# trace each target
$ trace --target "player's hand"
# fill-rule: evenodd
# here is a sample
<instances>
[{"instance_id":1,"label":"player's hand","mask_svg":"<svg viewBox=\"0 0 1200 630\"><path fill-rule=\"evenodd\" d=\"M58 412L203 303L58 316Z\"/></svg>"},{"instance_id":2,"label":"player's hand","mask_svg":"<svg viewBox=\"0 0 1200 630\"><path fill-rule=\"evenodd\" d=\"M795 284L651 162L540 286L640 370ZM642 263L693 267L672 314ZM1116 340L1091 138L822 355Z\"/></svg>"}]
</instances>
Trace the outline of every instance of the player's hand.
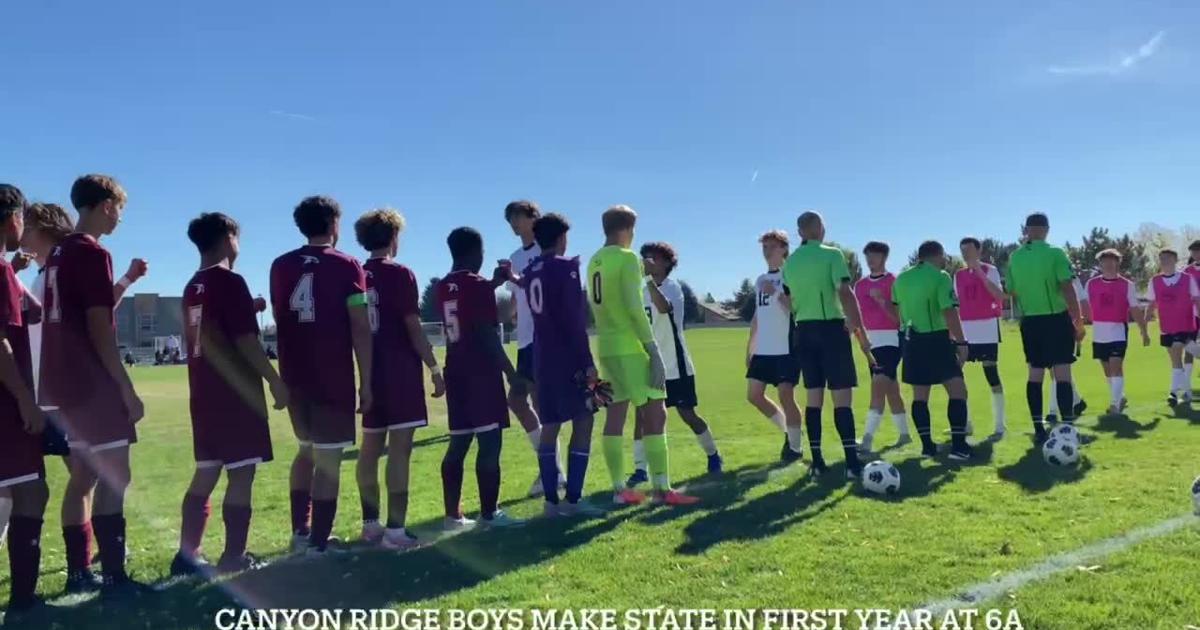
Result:
<instances>
[{"instance_id":1,"label":"player's hand","mask_svg":"<svg viewBox=\"0 0 1200 630\"><path fill-rule=\"evenodd\" d=\"M515 372L507 378L510 390L520 396L527 394L531 388L531 382L519 373Z\"/></svg>"},{"instance_id":2,"label":"player's hand","mask_svg":"<svg viewBox=\"0 0 1200 630\"><path fill-rule=\"evenodd\" d=\"M778 291L777 287L775 283L768 280L764 280L761 284L759 288L760 292L765 295L770 296L774 295Z\"/></svg>"},{"instance_id":3,"label":"player's hand","mask_svg":"<svg viewBox=\"0 0 1200 630\"><path fill-rule=\"evenodd\" d=\"M39 434L44 430L45 420L45 414L38 406L32 397L19 405L19 411L24 429L28 434Z\"/></svg>"},{"instance_id":4,"label":"player's hand","mask_svg":"<svg viewBox=\"0 0 1200 630\"><path fill-rule=\"evenodd\" d=\"M1141 331L1142 342L1144 347L1149 347L1151 344L1151 337L1147 331Z\"/></svg>"},{"instance_id":5,"label":"player's hand","mask_svg":"<svg viewBox=\"0 0 1200 630\"><path fill-rule=\"evenodd\" d=\"M359 406L358 413L364 415L370 411L373 403L371 388L368 386L359 389Z\"/></svg>"},{"instance_id":6,"label":"player's hand","mask_svg":"<svg viewBox=\"0 0 1200 630\"><path fill-rule=\"evenodd\" d=\"M599 380L598 373L595 367L591 366L585 370L585 381L589 387L595 385Z\"/></svg>"},{"instance_id":7,"label":"player's hand","mask_svg":"<svg viewBox=\"0 0 1200 630\"><path fill-rule=\"evenodd\" d=\"M144 405L141 399L131 387L127 391L122 394L123 401L128 412L130 421L133 424L140 422L143 418L145 414Z\"/></svg>"},{"instance_id":8,"label":"player's hand","mask_svg":"<svg viewBox=\"0 0 1200 630\"><path fill-rule=\"evenodd\" d=\"M264 312L267 308L267 303L264 297L260 296L256 296L253 301L254 309L257 312Z\"/></svg>"},{"instance_id":9,"label":"player's hand","mask_svg":"<svg viewBox=\"0 0 1200 630\"><path fill-rule=\"evenodd\" d=\"M33 255L19 251L14 254L10 263L15 272L19 272L27 268L33 259Z\"/></svg>"},{"instance_id":10,"label":"player's hand","mask_svg":"<svg viewBox=\"0 0 1200 630\"><path fill-rule=\"evenodd\" d=\"M650 356L649 384L650 388L656 390L665 390L666 379L665 366L660 355L656 353Z\"/></svg>"},{"instance_id":11,"label":"player's hand","mask_svg":"<svg viewBox=\"0 0 1200 630\"><path fill-rule=\"evenodd\" d=\"M956 356L958 363L960 367L964 365L967 361L969 357L969 349L967 345L957 345L956 350Z\"/></svg>"},{"instance_id":12,"label":"player's hand","mask_svg":"<svg viewBox=\"0 0 1200 630\"><path fill-rule=\"evenodd\" d=\"M27 300L27 306L24 312L25 325L36 325L41 323L43 316L43 307L34 300Z\"/></svg>"},{"instance_id":13,"label":"player's hand","mask_svg":"<svg viewBox=\"0 0 1200 630\"><path fill-rule=\"evenodd\" d=\"M145 259L135 258L131 262L129 268L125 274L131 283L135 282L148 273L148 264Z\"/></svg>"},{"instance_id":14,"label":"player's hand","mask_svg":"<svg viewBox=\"0 0 1200 630\"><path fill-rule=\"evenodd\" d=\"M446 385L443 373L440 371L431 373L431 379L433 387L432 397L439 398L445 394L446 389Z\"/></svg>"},{"instance_id":15,"label":"player's hand","mask_svg":"<svg viewBox=\"0 0 1200 630\"><path fill-rule=\"evenodd\" d=\"M280 378L274 382L270 383L269 386L274 402L274 409L278 410L282 410L286 408L290 401L290 393L285 383Z\"/></svg>"},{"instance_id":16,"label":"player's hand","mask_svg":"<svg viewBox=\"0 0 1200 630\"><path fill-rule=\"evenodd\" d=\"M1086 331L1084 326L1080 323L1076 322L1074 329L1074 338L1077 344L1080 342L1082 342L1086 335Z\"/></svg>"}]
</instances>

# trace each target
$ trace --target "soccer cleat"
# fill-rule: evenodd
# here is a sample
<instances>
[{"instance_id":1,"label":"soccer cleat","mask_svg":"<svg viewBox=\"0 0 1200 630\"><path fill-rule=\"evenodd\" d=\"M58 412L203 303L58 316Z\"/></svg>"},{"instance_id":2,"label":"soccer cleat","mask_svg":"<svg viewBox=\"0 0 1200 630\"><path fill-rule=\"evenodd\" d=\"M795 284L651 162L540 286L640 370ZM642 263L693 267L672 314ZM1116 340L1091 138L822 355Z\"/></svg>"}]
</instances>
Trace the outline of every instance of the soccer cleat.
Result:
<instances>
[{"instance_id":1,"label":"soccer cleat","mask_svg":"<svg viewBox=\"0 0 1200 630\"><path fill-rule=\"evenodd\" d=\"M534 480L529 489L527 497L531 498L536 498L545 495L540 476L535 476Z\"/></svg>"},{"instance_id":2,"label":"soccer cleat","mask_svg":"<svg viewBox=\"0 0 1200 630\"><path fill-rule=\"evenodd\" d=\"M4 614L3 627L51 627L43 618L49 611L45 600L39 596L33 595L27 599L19 600L10 599Z\"/></svg>"},{"instance_id":3,"label":"soccer cleat","mask_svg":"<svg viewBox=\"0 0 1200 630\"><path fill-rule=\"evenodd\" d=\"M1045 418L1045 422L1052 425L1057 424L1058 420L1057 413L1052 413L1048 414Z\"/></svg>"},{"instance_id":4,"label":"soccer cleat","mask_svg":"<svg viewBox=\"0 0 1200 630\"><path fill-rule=\"evenodd\" d=\"M362 524L361 540L364 542L374 544L379 542L384 535L385 527L377 521L369 521Z\"/></svg>"},{"instance_id":5,"label":"soccer cleat","mask_svg":"<svg viewBox=\"0 0 1200 630\"><path fill-rule=\"evenodd\" d=\"M891 448L894 449L902 447L911 443L913 440L910 434L906 433L902 433L898 438Z\"/></svg>"},{"instance_id":6,"label":"soccer cleat","mask_svg":"<svg viewBox=\"0 0 1200 630\"><path fill-rule=\"evenodd\" d=\"M1181 404L1188 405L1192 404L1193 397L1191 391L1184 391L1180 399Z\"/></svg>"},{"instance_id":7,"label":"soccer cleat","mask_svg":"<svg viewBox=\"0 0 1200 630\"><path fill-rule=\"evenodd\" d=\"M1171 392L1167 398L1167 402L1168 406L1173 407L1177 406L1179 403L1179 398L1175 392Z\"/></svg>"},{"instance_id":8,"label":"soccer cleat","mask_svg":"<svg viewBox=\"0 0 1200 630\"><path fill-rule=\"evenodd\" d=\"M780 455L780 460L785 464L790 464L803 459L803 452L792 449L786 435L785 435Z\"/></svg>"},{"instance_id":9,"label":"soccer cleat","mask_svg":"<svg viewBox=\"0 0 1200 630\"><path fill-rule=\"evenodd\" d=\"M498 509L489 517L483 517L479 519L478 523L489 528L506 528L524 526L525 520L510 516L502 510Z\"/></svg>"},{"instance_id":10,"label":"soccer cleat","mask_svg":"<svg viewBox=\"0 0 1200 630\"><path fill-rule=\"evenodd\" d=\"M419 539L410 535L406 532L400 531L388 531L383 535L380 542L380 546L384 549L401 552L413 550L423 546Z\"/></svg>"},{"instance_id":11,"label":"soccer cleat","mask_svg":"<svg viewBox=\"0 0 1200 630\"><path fill-rule=\"evenodd\" d=\"M640 469L635 469L634 473L630 475L626 482L626 487L631 489L636 487L641 484L649 481L647 471Z\"/></svg>"},{"instance_id":12,"label":"soccer cleat","mask_svg":"<svg viewBox=\"0 0 1200 630\"><path fill-rule=\"evenodd\" d=\"M449 532L463 531L473 529L477 522L464 516L458 516L456 517L446 516L443 522L443 530Z\"/></svg>"},{"instance_id":13,"label":"soccer cleat","mask_svg":"<svg viewBox=\"0 0 1200 630\"><path fill-rule=\"evenodd\" d=\"M575 503L565 502L558 505L559 511L562 516L568 517L601 518L607 513L607 511L584 500L581 500Z\"/></svg>"},{"instance_id":14,"label":"soccer cleat","mask_svg":"<svg viewBox=\"0 0 1200 630\"><path fill-rule=\"evenodd\" d=\"M309 536L306 534L296 534L294 533L291 540L289 548L291 553L302 553L307 549Z\"/></svg>"},{"instance_id":15,"label":"soccer cleat","mask_svg":"<svg viewBox=\"0 0 1200 630\"><path fill-rule=\"evenodd\" d=\"M718 474L722 472L723 468L723 460L719 453L715 453L707 457L707 471L711 474Z\"/></svg>"},{"instance_id":16,"label":"soccer cleat","mask_svg":"<svg viewBox=\"0 0 1200 630\"><path fill-rule=\"evenodd\" d=\"M864 455L869 454L872 452L873 435L869 433L864 433L857 447L859 453Z\"/></svg>"},{"instance_id":17,"label":"soccer cleat","mask_svg":"<svg viewBox=\"0 0 1200 630\"><path fill-rule=\"evenodd\" d=\"M1002 430L998 430L989 435L986 441L994 443L997 442L1002 441L1006 434L1006 431Z\"/></svg>"},{"instance_id":18,"label":"soccer cleat","mask_svg":"<svg viewBox=\"0 0 1200 630\"><path fill-rule=\"evenodd\" d=\"M244 553L243 555L235 557L230 557L222 556L219 560L216 568L219 574L228 574L260 569L265 567L268 563L260 559L249 553Z\"/></svg>"},{"instance_id":19,"label":"soccer cleat","mask_svg":"<svg viewBox=\"0 0 1200 630\"><path fill-rule=\"evenodd\" d=\"M105 575L100 591L101 597L105 599L118 600L136 599L153 593L154 589L150 585L134 580L123 572L116 575Z\"/></svg>"},{"instance_id":20,"label":"soccer cleat","mask_svg":"<svg viewBox=\"0 0 1200 630\"><path fill-rule=\"evenodd\" d=\"M1078 417L1082 416L1088 407L1087 401L1081 399L1081 400L1074 405L1073 412L1074 417L1078 418Z\"/></svg>"},{"instance_id":21,"label":"soccer cleat","mask_svg":"<svg viewBox=\"0 0 1200 630\"><path fill-rule=\"evenodd\" d=\"M973 457L974 453L972 447L966 444L953 447L948 457L952 460L957 461L968 461Z\"/></svg>"},{"instance_id":22,"label":"soccer cleat","mask_svg":"<svg viewBox=\"0 0 1200 630\"><path fill-rule=\"evenodd\" d=\"M170 567L170 575L173 577L178 577L198 575L203 575L206 568L210 568L209 563L199 556L189 557L181 552L177 552L174 557Z\"/></svg>"},{"instance_id":23,"label":"soccer cleat","mask_svg":"<svg viewBox=\"0 0 1200 630\"><path fill-rule=\"evenodd\" d=\"M103 580L89 569L85 569L69 573L66 581L65 592L69 594L75 594L93 592L99 590L103 584Z\"/></svg>"},{"instance_id":24,"label":"soccer cleat","mask_svg":"<svg viewBox=\"0 0 1200 630\"><path fill-rule=\"evenodd\" d=\"M613 497L613 503L616 505L625 505L630 506L635 505L639 505L645 501L645 495L630 488L625 488L614 492Z\"/></svg>"},{"instance_id":25,"label":"soccer cleat","mask_svg":"<svg viewBox=\"0 0 1200 630\"><path fill-rule=\"evenodd\" d=\"M1049 438L1048 432L1043 428L1035 428L1034 440L1034 444L1039 446L1046 442Z\"/></svg>"},{"instance_id":26,"label":"soccer cleat","mask_svg":"<svg viewBox=\"0 0 1200 630\"><path fill-rule=\"evenodd\" d=\"M555 518L563 515L560 505L547 501L543 503L543 510L542 515L546 518Z\"/></svg>"},{"instance_id":27,"label":"soccer cleat","mask_svg":"<svg viewBox=\"0 0 1200 630\"><path fill-rule=\"evenodd\" d=\"M933 458L937 457L939 451L937 443L931 442L924 443L922 449L922 457L929 458Z\"/></svg>"},{"instance_id":28,"label":"soccer cleat","mask_svg":"<svg viewBox=\"0 0 1200 630\"><path fill-rule=\"evenodd\" d=\"M828 467L821 456L818 455L813 457L813 461L809 464L809 473L812 478L817 478L828 472Z\"/></svg>"},{"instance_id":29,"label":"soccer cleat","mask_svg":"<svg viewBox=\"0 0 1200 630\"><path fill-rule=\"evenodd\" d=\"M686 495L674 490L669 490L664 492L655 492L653 500L654 505L663 505L675 507L693 505L701 501L697 497Z\"/></svg>"}]
</instances>

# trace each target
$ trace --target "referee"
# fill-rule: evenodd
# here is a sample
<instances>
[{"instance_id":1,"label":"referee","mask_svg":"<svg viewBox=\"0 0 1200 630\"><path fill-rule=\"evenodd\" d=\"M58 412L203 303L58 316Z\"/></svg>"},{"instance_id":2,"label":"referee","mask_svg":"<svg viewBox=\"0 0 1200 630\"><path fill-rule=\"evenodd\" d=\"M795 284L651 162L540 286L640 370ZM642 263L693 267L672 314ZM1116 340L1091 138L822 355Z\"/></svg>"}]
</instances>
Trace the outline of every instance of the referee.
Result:
<instances>
[{"instance_id":1,"label":"referee","mask_svg":"<svg viewBox=\"0 0 1200 630\"><path fill-rule=\"evenodd\" d=\"M825 390L831 390L834 407L834 423L842 442L846 463L846 478L856 478L862 470L858 460L851 392L857 381L850 336L860 330L861 314L851 287L851 278L844 254L839 248L823 244L825 229L821 214L807 210L798 219L798 228L803 242L788 258L782 271L786 305L790 307L796 324L793 335L792 352L800 365L807 394L805 421L812 456L811 473L816 477L828 471L821 450L822 421L821 416ZM863 341L865 353L869 356L869 342Z\"/></svg>"},{"instance_id":2,"label":"referee","mask_svg":"<svg viewBox=\"0 0 1200 630\"><path fill-rule=\"evenodd\" d=\"M911 414L923 446L922 456L935 457L939 451L931 436L929 400L932 385L941 384L946 389L949 399L947 413L953 439L949 458L959 461L969 460L973 453L967 441L967 416L968 412L962 366L969 354L958 313L952 278L945 272L945 248L938 241L925 241L918 249L918 264L901 273L893 285L893 298L900 310L901 324L907 331L903 362L903 381L913 387Z\"/></svg>"},{"instance_id":3,"label":"referee","mask_svg":"<svg viewBox=\"0 0 1200 630\"><path fill-rule=\"evenodd\" d=\"M1048 217L1041 212L1027 216L1024 227L1026 243L1012 254L1007 272L1007 286L1021 312L1020 327L1024 352L1029 369L1026 395L1035 431L1035 442L1041 444L1047 437L1042 414L1042 383L1047 369L1051 370L1056 384L1054 393L1064 421L1071 424L1075 419L1071 365L1074 360L1075 343L1084 336L1079 303L1072 281L1074 276L1068 257L1063 249L1049 245L1046 241L1049 229Z\"/></svg>"}]
</instances>

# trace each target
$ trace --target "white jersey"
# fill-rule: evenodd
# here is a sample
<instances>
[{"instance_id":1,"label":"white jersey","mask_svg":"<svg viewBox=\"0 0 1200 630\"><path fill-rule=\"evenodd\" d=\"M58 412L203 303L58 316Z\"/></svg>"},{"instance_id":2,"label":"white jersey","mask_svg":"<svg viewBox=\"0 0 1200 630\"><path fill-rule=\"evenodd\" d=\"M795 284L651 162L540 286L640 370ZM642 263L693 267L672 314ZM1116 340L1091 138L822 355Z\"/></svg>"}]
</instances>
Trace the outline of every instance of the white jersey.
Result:
<instances>
[{"instance_id":1,"label":"white jersey","mask_svg":"<svg viewBox=\"0 0 1200 630\"><path fill-rule=\"evenodd\" d=\"M653 335L663 361L667 380L675 380L685 376L694 376L694 367L683 334L683 321L685 310L684 298L681 285L669 277L658 288L671 307L667 313L661 313L651 300L649 287L643 288L644 304L651 322Z\"/></svg>"},{"instance_id":2,"label":"white jersey","mask_svg":"<svg viewBox=\"0 0 1200 630\"><path fill-rule=\"evenodd\" d=\"M31 358L32 372L34 376L34 388L35 398L38 391L40 368L40 362L42 331L42 323L29 324L27 328ZM37 299L39 303L44 303L45 276L40 267L29 292Z\"/></svg>"},{"instance_id":3,"label":"white jersey","mask_svg":"<svg viewBox=\"0 0 1200 630\"><path fill-rule=\"evenodd\" d=\"M778 301L784 290L781 270L774 270L759 276L756 282L756 330L752 351L754 355L772 356L790 355L790 334L792 323L792 314ZM774 285L775 291L769 295L763 292L763 287L769 284Z\"/></svg>"},{"instance_id":4,"label":"white jersey","mask_svg":"<svg viewBox=\"0 0 1200 630\"><path fill-rule=\"evenodd\" d=\"M532 344L534 340L534 325L531 312L529 308L526 292L515 284L510 282L508 287L515 297L517 310L517 336L518 348L524 348ZM518 248L509 258L513 272L518 275L522 275L527 266L542 253L539 247L535 241L527 247Z\"/></svg>"}]
</instances>

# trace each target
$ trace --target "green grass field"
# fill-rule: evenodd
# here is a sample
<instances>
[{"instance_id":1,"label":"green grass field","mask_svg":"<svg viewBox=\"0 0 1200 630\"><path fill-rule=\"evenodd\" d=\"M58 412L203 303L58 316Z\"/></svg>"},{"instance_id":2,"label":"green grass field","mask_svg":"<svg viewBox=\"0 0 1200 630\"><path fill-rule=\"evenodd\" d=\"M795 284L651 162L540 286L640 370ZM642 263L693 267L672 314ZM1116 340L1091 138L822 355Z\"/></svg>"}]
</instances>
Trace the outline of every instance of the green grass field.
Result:
<instances>
[{"instance_id":1,"label":"green grass field","mask_svg":"<svg viewBox=\"0 0 1200 630\"><path fill-rule=\"evenodd\" d=\"M215 611L235 604L289 608L752 608L907 608L956 596L966 586L1037 565L1048 557L1190 512L1189 484L1199 471L1200 417L1170 410L1165 404L1166 358L1161 348L1132 348L1127 366L1128 416L1098 417L1108 398L1106 384L1095 362L1078 362L1075 373L1093 409L1079 422L1089 444L1077 470L1052 470L1031 446L1024 396L1024 367L1015 329L1006 329L1001 372L1008 389L1010 435L994 447L980 447L977 461L966 465L919 459L916 444L883 455L903 472L903 491L898 499L879 499L842 480L839 450L828 412L825 449L835 473L815 483L805 476L806 466L777 467L781 435L745 402L743 354L746 329L689 331L700 386L700 412L713 426L728 472L712 479L704 475L704 456L678 417L670 420L672 475L704 499L698 507L672 510L648 507L612 512L605 520L533 520L517 531L467 533L405 555L366 550L317 562L284 562L216 584L183 581L132 607L87 600L53 609L52 627L129 628L212 627ZM1183 628L1200 623L1200 529L1191 526L1008 592L975 607L1015 609L1026 628ZM185 367L140 367L132 372L148 409L134 453L134 480L127 507L132 574L146 581L163 580L177 545L179 501L193 471ZM289 544L287 473L296 446L284 414L272 414L277 461L259 468L250 549L263 556L280 556ZM433 536L441 516L439 462L445 448L444 405L433 401L433 427L419 432L413 464L410 523L418 534ZM541 501L524 499L537 465L525 437L516 429L506 432L502 504L515 516L540 516ZM65 473L59 462L48 462L53 497L45 528L41 592L55 598L63 587L65 572L57 510ZM357 537L359 512L351 454L347 456L335 534ZM967 366L977 435L990 433L990 402L979 366ZM587 489L606 501L607 472L596 447ZM215 554L222 548L219 489L205 547ZM934 429L945 432L944 396L934 395ZM469 468L463 501L469 512L478 506ZM862 388L854 401L860 432L867 398ZM887 418L876 445L889 445L896 436ZM7 599L7 575L0 582L0 599Z\"/></svg>"}]
</instances>

